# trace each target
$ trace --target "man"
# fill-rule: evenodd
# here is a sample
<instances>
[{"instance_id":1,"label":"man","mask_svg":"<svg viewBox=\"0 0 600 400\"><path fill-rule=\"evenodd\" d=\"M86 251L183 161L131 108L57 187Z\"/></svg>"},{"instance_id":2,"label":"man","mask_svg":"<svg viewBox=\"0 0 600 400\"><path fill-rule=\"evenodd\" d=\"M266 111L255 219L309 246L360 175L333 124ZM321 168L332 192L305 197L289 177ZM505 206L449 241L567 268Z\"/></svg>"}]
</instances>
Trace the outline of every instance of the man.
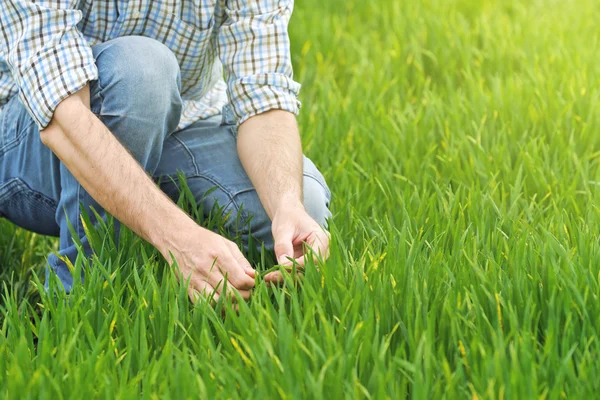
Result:
<instances>
[{"instance_id":1,"label":"man","mask_svg":"<svg viewBox=\"0 0 600 400\"><path fill-rule=\"evenodd\" d=\"M274 251L280 264L303 263L307 246L323 256L328 252L328 234L322 229L329 215L329 191L321 174L310 160L303 158L296 122L298 83L293 82L287 28L294 0L115 0L93 1L58 0L50 1L0 0L0 214L18 225L39 233L60 236L60 252L48 257L48 271L57 275L68 292L73 282L66 261L74 262L77 252L69 227L69 222L89 253L79 210L104 209L156 247L169 262L176 258L180 278L190 280L189 295L223 294L224 287L234 288L247 300L254 285L254 270L233 242L196 224L171 201L179 196L177 172L182 170L193 193L208 211L215 202L223 207L224 215L230 214L226 227L241 234L247 246L250 232ZM282 278L277 272L264 278L271 282Z\"/></svg>"}]
</instances>

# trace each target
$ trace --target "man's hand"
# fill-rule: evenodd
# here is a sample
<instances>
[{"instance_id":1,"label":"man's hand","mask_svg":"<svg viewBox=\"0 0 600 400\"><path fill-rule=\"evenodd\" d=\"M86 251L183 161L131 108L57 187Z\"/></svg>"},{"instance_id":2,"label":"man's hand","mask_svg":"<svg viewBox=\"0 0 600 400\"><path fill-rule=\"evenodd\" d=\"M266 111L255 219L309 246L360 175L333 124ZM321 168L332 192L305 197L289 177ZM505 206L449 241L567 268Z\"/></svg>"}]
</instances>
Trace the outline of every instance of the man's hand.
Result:
<instances>
[{"instance_id":1,"label":"man's hand","mask_svg":"<svg viewBox=\"0 0 600 400\"><path fill-rule=\"evenodd\" d=\"M329 253L329 234L312 219L307 213L303 206L298 206L282 209L275 214L272 223L272 230L275 243L274 249L279 264L291 268L295 265L300 269L303 269L308 257L312 256L315 263L328 257ZM279 270L265 275L264 280L270 282L282 282L283 278Z\"/></svg>"},{"instance_id":2,"label":"man's hand","mask_svg":"<svg viewBox=\"0 0 600 400\"><path fill-rule=\"evenodd\" d=\"M255 271L242 254L235 243L213 232L195 225L190 225L188 229L178 230L172 245L161 245L159 249L168 260L171 255L176 259L178 268L178 276L184 283L189 279L188 295L195 302L199 296L208 297L214 292L214 301L225 293L225 285L227 281L227 294L232 296L234 289L246 300L250 299L250 291L254 286Z\"/></svg>"}]
</instances>

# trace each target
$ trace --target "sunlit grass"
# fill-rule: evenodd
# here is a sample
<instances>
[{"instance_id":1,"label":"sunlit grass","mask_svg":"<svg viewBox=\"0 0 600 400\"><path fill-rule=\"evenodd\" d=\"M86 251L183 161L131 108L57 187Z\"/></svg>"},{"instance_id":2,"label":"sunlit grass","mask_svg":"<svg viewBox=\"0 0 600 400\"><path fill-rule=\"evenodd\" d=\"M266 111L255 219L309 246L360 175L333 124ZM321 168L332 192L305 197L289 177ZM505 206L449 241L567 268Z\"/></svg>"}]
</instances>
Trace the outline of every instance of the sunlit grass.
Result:
<instances>
[{"instance_id":1,"label":"sunlit grass","mask_svg":"<svg viewBox=\"0 0 600 400\"><path fill-rule=\"evenodd\" d=\"M302 283L273 289L259 282L251 301L232 314L227 303L190 305L185 292L152 248L126 231L118 250L108 234L100 232L93 242L98 252L88 279L68 299L39 291L33 271L43 280L44 257L56 243L0 223L2 276L5 282L0 335L0 394L12 397L105 398L349 398L593 398L600 389L600 215L595 203L600 194L600 66L598 62L600 6L591 0L573 2L500 0L404 1L306 1L298 2L290 30L297 79L303 83L300 121L306 153L321 167L333 193L332 253L320 270L309 269ZM272 267L270 261L253 254L261 269ZM205 222L218 227L218 218Z\"/></svg>"}]
</instances>

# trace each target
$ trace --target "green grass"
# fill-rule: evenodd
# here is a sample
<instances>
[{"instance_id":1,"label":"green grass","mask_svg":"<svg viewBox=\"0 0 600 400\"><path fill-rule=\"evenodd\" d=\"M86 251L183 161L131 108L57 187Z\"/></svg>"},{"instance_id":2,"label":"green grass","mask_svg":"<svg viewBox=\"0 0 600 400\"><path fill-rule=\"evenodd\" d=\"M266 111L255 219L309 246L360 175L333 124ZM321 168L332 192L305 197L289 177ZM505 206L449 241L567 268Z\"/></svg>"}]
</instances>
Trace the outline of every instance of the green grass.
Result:
<instances>
[{"instance_id":1,"label":"green grass","mask_svg":"<svg viewBox=\"0 0 600 400\"><path fill-rule=\"evenodd\" d=\"M186 293L150 246L126 232L120 253L106 234L98 234L93 272L68 300L42 294L33 272L42 277L44 258L56 242L1 224L0 273L5 284L0 331L0 395L15 398L312 398L593 398L600 392L600 209L600 64L598 60L600 7L596 1L517 0L329 1L298 1L290 30L296 75L303 84L301 124L306 153L322 168L334 195L331 256L319 273L310 268L301 285L272 290L260 282L250 303L223 317L227 304L190 306Z\"/></svg>"}]
</instances>

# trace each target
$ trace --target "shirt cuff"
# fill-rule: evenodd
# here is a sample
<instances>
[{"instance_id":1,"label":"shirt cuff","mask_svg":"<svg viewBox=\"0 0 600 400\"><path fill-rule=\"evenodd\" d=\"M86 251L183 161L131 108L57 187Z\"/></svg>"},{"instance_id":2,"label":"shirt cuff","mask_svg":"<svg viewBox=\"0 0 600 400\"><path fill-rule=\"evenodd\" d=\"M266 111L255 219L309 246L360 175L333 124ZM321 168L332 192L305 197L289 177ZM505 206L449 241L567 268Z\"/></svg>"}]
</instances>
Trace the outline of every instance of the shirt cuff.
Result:
<instances>
[{"instance_id":1,"label":"shirt cuff","mask_svg":"<svg viewBox=\"0 0 600 400\"><path fill-rule=\"evenodd\" d=\"M74 28L66 32L59 43L38 53L22 66L19 72L19 99L36 123L40 130L44 129L51 121L56 108L63 100L84 87L89 81L97 79L98 73L90 46L80 33Z\"/></svg>"},{"instance_id":2,"label":"shirt cuff","mask_svg":"<svg viewBox=\"0 0 600 400\"><path fill-rule=\"evenodd\" d=\"M301 85L287 76L282 74L273 73L271 74L261 74L240 78L233 81L229 86L229 96L234 115L238 126L253 116L275 109L287 111L297 115L302 105L297 98Z\"/></svg>"}]
</instances>

